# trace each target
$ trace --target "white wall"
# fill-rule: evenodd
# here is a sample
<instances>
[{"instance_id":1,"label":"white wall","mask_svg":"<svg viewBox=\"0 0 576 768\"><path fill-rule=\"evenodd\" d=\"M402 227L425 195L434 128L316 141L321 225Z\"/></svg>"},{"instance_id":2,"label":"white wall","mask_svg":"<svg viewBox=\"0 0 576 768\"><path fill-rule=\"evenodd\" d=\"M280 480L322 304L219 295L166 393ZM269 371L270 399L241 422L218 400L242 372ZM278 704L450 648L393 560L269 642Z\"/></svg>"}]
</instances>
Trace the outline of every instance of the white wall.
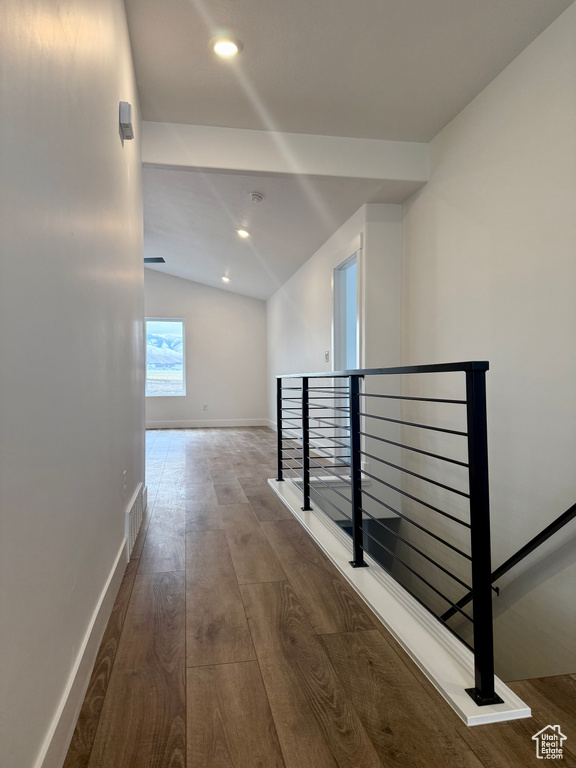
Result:
<instances>
[{"instance_id":1,"label":"white wall","mask_svg":"<svg viewBox=\"0 0 576 768\"><path fill-rule=\"evenodd\" d=\"M329 350L333 361L332 337L333 305L332 281L334 269L357 250L362 242L359 276L361 286L365 330L361 343L361 365L384 367L398 364L400 359L400 306L401 208L394 205L367 204L360 209L267 301L268 335L268 367L269 419L272 424L276 422L275 376L283 374L332 370L332 362L325 363L324 353Z\"/></svg>"},{"instance_id":2,"label":"white wall","mask_svg":"<svg viewBox=\"0 0 576 768\"><path fill-rule=\"evenodd\" d=\"M12 768L39 766L50 743L46 766L60 766L75 719L67 707L59 720L88 631L109 577L123 574L124 505L143 478L143 417L142 352L143 279L139 139L122 146L118 130L118 101L131 101L138 135L139 112L123 3L119 0L4 0L0 8L1 93L0 154L0 465L0 764ZM102 631L114 589L106 596L96 629ZM127 471L127 497L123 499L123 470ZM91 669L83 669L79 685L86 683ZM76 689L76 706L83 694Z\"/></svg>"},{"instance_id":3,"label":"white wall","mask_svg":"<svg viewBox=\"0 0 576 768\"><path fill-rule=\"evenodd\" d=\"M431 142L431 179L403 208L403 363L408 364L476 359L489 359L488 403L494 566L499 564L576 500L576 234L576 8L574 4ZM556 537L552 553L539 555L523 566L530 569L495 602L497 662L500 673L509 678L576 671L576 604L574 597L576 566L565 547L574 536L574 525Z\"/></svg>"},{"instance_id":4,"label":"white wall","mask_svg":"<svg viewBox=\"0 0 576 768\"><path fill-rule=\"evenodd\" d=\"M145 309L147 317L185 318L186 348L186 397L146 397L146 422L148 427L182 427L264 425L266 417L266 309L263 301L243 296L151 270L145 270Z\"/></svg>"}]
</instances>

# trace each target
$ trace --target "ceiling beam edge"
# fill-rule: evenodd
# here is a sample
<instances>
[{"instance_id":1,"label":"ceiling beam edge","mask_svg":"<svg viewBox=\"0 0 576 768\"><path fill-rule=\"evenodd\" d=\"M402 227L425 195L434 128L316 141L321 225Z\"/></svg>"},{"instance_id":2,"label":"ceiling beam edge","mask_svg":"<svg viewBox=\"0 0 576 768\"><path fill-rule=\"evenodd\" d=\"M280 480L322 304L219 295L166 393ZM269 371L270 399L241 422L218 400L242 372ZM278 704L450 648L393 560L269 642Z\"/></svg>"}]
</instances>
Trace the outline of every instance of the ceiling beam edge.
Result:
<instances>
[{"instance_id":1,"label":"ceiling beam edge","mask_svg":"<svg viewBox=\"0 0 576 768\"><path fill-rule=\"evenodd\" d=\"M299 134L144 121L142 125L142 159L145 164L179 168L191 168L251 173L298 174L317 176L425 182L429 179L429 144L422 143Z\"/></svg>"}]
</instances>

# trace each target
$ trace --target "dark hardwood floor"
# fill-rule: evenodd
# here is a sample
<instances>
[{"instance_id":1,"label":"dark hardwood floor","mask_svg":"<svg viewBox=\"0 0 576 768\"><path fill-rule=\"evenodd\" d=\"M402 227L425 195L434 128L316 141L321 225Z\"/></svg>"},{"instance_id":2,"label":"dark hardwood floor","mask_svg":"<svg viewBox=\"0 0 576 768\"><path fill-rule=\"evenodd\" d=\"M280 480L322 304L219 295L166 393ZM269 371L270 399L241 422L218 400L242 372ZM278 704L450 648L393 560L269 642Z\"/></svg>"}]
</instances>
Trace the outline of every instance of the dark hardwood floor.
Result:
<instances>
[{"instance_id":1,"label":"dark hardwood floor","mask_svg":"<svg viewBox=\"0 0 576 768\"><path fill-rule=\"evenodd\" d=\"M101 646L64 768L477 768L522 768L540 765L531 736L548 724L558 724L565 735L563 766L576 766L576 677L568 676L516 682L510 685L533 709L532 719L467 729L269 488L265 479L275 476L275 433L263 428L154 431L147 433L148 510Z\"/></svg>"}]
</instances>

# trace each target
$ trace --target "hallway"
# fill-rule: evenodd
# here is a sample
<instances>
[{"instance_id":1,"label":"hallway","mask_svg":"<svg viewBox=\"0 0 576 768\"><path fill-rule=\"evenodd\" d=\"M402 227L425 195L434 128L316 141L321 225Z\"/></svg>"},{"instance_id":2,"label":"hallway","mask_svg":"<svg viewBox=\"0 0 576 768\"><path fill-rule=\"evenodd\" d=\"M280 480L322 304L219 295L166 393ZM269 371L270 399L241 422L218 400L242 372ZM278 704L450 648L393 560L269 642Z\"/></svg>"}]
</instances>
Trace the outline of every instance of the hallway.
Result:
<instances>
[{"instance_id":1,"label":"hallway","mask_svg":"<svg viewBox=\"0 0 576 768\"><path fill-rule=\"evenodd\" d=\"M549 724L558 724L565 735L563 766L576 766L576 676L568 676L513 683L510 687L532 707L532 719L467 729L268 487L265 479L275 476L276 434L265 428L162 430L147 432L148 510L105 634L64 768L376 768L380 766L425 767L508 768L538 765L532 735Z\"/></svg>"}]
</instances>

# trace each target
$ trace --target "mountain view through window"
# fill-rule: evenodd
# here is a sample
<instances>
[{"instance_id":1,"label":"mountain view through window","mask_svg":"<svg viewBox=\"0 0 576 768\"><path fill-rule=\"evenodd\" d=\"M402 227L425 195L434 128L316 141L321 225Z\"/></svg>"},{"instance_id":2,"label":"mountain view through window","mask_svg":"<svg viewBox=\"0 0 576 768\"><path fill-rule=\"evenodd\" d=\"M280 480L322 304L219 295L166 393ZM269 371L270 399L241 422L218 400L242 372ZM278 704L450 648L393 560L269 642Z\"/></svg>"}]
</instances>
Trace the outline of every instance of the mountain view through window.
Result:
<instances>
[{"instance_id":1,"label":"mountain view through window","mask_svg":"<svg viewBox=\"0 0 576 768\"><path fill-rule=\"evenodd\" d=\"M146 396L185 396L184 349L184 324L183 320L146 319Z\"/></svg>"}]
</instances>

